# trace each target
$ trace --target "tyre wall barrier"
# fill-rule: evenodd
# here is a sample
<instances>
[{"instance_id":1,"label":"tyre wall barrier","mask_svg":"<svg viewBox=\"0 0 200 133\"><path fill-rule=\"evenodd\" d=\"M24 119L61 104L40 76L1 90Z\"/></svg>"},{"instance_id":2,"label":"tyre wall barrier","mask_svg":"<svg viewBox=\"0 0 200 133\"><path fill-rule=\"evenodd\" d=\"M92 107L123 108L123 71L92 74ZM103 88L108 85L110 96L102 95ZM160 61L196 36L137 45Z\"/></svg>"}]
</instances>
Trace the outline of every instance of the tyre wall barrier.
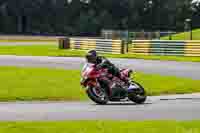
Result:
<instances>
[{"instance_id":1,"label":"tyre wall barrier","mask_svg":"<svg viewBox=\"0 0 200 133\"><path fill-rule=\"evenodd\" d=\"M87 50L94 49L98 52L101 53L106 53L119 54L124 53L124 51L123 44L124 44L122 40L103 39L95 39L79 38L70 38L70 48L73 49Z\"/></svg>"}]
</instances>

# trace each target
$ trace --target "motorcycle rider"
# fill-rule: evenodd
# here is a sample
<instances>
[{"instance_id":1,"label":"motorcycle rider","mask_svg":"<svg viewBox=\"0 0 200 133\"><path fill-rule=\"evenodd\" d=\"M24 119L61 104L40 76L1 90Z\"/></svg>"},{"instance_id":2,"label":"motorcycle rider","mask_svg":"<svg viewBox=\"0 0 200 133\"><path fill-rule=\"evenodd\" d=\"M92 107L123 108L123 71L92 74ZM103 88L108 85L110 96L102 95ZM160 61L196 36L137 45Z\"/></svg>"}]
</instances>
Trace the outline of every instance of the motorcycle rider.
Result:
<instances>
[{"instance_id":1,"label":"motorcycle rider","mask_svg":"<svg viewBox=\"0 0 200 133\"><path fill-rule=\"evenodd\" d=\"M122 77L119 69L107 59L106 58L102 56L98 56L97 52L94 50L89 50L86 55L85 57L88 63L95 64L95 66L97 69L104 68L108 69L108 73L109 73L117 77L122 80L124 79ZM114 85L111 87L112 91L112 96L118 96L117 90L118 92L119 90L119 88ZM109 86L109 82L107 81L105 81L108 86Z\"/></svg>"},{"instance_id":2,"label":"motorcycle rider","mask_svg":"<svg viewBox=\"0 0 200 133\"><path fill-rule=\"evenodd\" d=\"M98 56L97 52L94 50L89 50L86 55L87 56L85 56L88 63L90 63L95 64L97 68L107 68L109 73L121 79L121 77L120 70L113 64L112 64L109 60L102 56Z\"/></svg>"}]
</instances>

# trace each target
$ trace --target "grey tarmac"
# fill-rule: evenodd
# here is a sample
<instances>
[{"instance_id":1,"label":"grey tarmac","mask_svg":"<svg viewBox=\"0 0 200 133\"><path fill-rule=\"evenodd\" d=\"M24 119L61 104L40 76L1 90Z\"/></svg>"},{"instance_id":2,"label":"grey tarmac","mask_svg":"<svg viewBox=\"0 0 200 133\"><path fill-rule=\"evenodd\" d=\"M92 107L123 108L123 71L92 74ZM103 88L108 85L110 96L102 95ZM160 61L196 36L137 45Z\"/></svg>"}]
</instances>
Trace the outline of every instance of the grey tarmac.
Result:
<instances>
[{"instance_id":1,"label":"grey tarmac","mask_svg":"<svg viewBox=\"0 0 200 133\"><path fill-rule=\"evenodd\" d=\"M149 97L145 104L137 105L131 102L119 103L110 103L107 105L97 105L92 102L39 102L41 101L35 102L24 102L0 103L0 121L44 121L67 120L138 120L196 120L200 119L200 94L194 94L192 95L185 95L165 96Z\"/></svg>"},{"instance_id":2,"label":"grey tarmac","mask_svg":"<svg viewBox=\"0 0 200 133\"><path fill-rule=\"evenodd\" d=\"M198 62L185 62L165 61L152 60L132 59L109 59L120 68L130 68L137 71L141 71L147 73L154 73L164 75L176 76L181 77L185 77L193 79L200 79L200 63ZM36 56L25 56L5 55L1 55L0 58L0 65L3 66L10 66L41 67L57 68L70 69L76 69L80 70L84 64L85 60L84 58L76 57L56 57Z\"/></svg>"},{"instance_id":3,"label":"grey tarmac","mask_svg":"<svg viewBox=\"0 0 200 133\"><path fill-rule=\"evenodd\" d=\"M40 102L42 101L34 102L4 102L0 103L0 121L43 121L66 120L196 120L200 119L200 94L193 94L189 95L160 96L153 97L149 97L146 103L141 105L137 105L131 102L121 103L111 103L102 106L94 104L93 102ZM156 73L164 75L172 75L182 77L186 77L196 79L200 79L200 63L188 62L160 61L143 60L129 59L110 59L113 63L120 67L126 67L131 68L138 71L142 71L146 73ZM0 58L0 65L5 66L40 67L60 68L69 69L80 69L84 63L84 58L60 57L41 57L24 56L2 55Z\"/></svg>"},{"instance_id":4,"label":"grey tarmac","mask_svg":"<svg viewBox=\"0 0 200 133\"><path fill-rule=\"evenodd\" d=\"M17 42L0 42L0 46L26 46L33 45L31 46L36 45L58 45L58 42L54 41L43 41L39 42L41 41L35 41L25 42L21 41L23 42L17 41L19 42L15 41Z\"/></svg>"}]
</instances>

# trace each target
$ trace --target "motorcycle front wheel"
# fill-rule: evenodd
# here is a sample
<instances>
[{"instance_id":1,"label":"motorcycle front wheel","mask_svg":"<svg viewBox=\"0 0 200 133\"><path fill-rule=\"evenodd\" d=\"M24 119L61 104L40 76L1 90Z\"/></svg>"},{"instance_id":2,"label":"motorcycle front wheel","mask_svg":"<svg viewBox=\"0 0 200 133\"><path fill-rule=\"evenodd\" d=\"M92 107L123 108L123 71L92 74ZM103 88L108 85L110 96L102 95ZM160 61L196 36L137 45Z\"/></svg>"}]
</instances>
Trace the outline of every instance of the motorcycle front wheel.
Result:
<instances>
[{"instance_id":1,"label":"motorcycle front wheel","mask_svg":"<svg viewBox=\"0 0 200 133\"><path fill-rule=\"evenodd\" d=\"M109 100L107 93L103 90L105 89L92 87L87 87L87 91L86 91L89 98L94 102L98 104L103 105L107 104Z\"/></svg>"},{"instance_id":2,"label":"motorcycle front wheel","mask_svg":"<svg viewBox=\"0 0 200 133\"><path fill-rule=\"evenodd\" d=\"M142 85L141 85L138 83L134 81L132 81L132 86L133 84L136 88L132 90L131 89L128 93L128 96L129 100L130 100L138 104L141 104L145 102L147 97L146 94L145 90Z\"/></svg>"}]
</instances>

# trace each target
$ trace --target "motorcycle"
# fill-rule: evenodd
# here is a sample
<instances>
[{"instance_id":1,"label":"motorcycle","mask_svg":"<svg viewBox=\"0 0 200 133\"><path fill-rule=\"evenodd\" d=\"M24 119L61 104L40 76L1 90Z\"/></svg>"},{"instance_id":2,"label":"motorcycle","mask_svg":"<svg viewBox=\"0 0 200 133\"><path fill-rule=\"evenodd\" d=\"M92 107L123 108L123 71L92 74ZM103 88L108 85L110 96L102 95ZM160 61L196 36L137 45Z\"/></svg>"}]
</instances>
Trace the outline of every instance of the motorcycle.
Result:
<instances>
[{"instance_id":1,"label":"motorcycle","mask_svg":"<svg viewBox=\"0 0 200 133\"><path fill-rule=\"evenodd\" d=\"M86 92L89 98L96 103L99 104L103 105L108 103L109 101L113 102L126 101L132 101L138 104L141 104L145 102L147 97L146 94L145 90L142 85L132 80L131 77L133 71L129 69L122 69L121 68L120 73L123 78L123 80L109 73L107 69L104 68L100 69L96 68L94 64L90 64L88 63L84 65L84 66L81 73L81 84L85 89L86 87Z\"/></svg>"}]
</instances>

